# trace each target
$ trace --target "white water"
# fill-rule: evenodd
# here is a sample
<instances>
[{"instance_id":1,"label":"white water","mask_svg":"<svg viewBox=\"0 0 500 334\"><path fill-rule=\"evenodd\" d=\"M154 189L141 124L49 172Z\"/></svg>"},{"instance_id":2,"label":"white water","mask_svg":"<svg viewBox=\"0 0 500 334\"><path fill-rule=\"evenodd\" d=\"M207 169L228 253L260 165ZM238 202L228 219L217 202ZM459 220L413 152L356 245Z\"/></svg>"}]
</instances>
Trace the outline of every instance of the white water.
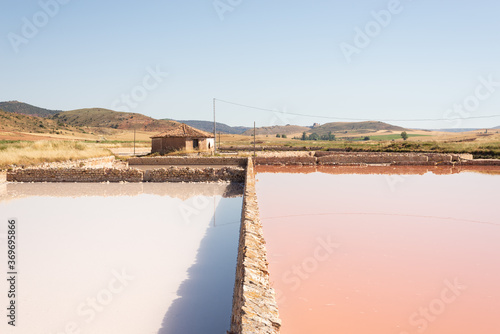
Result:
<instances>
[{"instance_id":1,"label":"white water","mask_svg":"<svg viewBox=\"0 0 500 334\"><path fill-rule=\"evenodd\" d=\"M124 334L151 333L165 334L174 333L198 333L200 329L222 333L229 328L241 206L241 198L223 198L219 195L193 197L183 200L167 196L141 194L134 196L119 196L113 197L89 196L76 198L44 196L18 198L0 201L0 251L1 267L6 275L7 250L5 236L7 218L18 219L18 267L16 328L7 325L7 283L5 279L0 280L0 302L2 306L0 332L22 334L87 333L91 334L118 333ZM214 211L217 218L214 226Z\"/></svg>"}]
</instances>

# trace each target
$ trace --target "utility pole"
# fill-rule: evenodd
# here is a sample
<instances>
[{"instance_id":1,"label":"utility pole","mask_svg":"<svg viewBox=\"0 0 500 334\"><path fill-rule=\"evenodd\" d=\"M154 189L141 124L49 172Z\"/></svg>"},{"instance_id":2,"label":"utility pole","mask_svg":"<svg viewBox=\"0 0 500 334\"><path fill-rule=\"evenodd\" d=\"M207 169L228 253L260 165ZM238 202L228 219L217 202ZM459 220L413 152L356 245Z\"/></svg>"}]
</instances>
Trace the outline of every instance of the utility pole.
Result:
<instances>
[{"instance_id":1,"label":"utility pole","mask_svg":"<svg viewBox=\"0 0 500 334\"><path fill-rule=\"evenodd\" d=\"M136 128L134 125L134 149L133 154L135 158L136 155Z\"/></svg>"},{"instance_id":2,"label":"utility pole","mask_svg":"<svg viewBox=\"0 0 500 334\"><path fill-rule=\"evenodd\" d=\"M254 123L254 160L256 157L256 131L255 120Z\"/></svg>"},{"instance_id":3,"label":"utility pole","mask_svg":"<svg viewBox=\"0 0 500 334\"><path fill-rule=\"evenodd\" d=\"M214 97L213 99L213 110L214 126L214 156L216 153L217 148L216 143L216 125L215 108L215 103L216 99Z\"/></svg>"}]
</instances>

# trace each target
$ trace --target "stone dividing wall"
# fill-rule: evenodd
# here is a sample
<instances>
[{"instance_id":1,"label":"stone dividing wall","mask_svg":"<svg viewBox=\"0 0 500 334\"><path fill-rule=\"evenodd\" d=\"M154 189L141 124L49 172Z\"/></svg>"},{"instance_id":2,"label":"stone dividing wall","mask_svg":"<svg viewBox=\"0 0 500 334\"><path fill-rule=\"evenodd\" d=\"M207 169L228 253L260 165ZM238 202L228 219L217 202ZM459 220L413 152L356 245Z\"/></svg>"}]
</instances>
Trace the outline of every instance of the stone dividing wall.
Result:
<instances>
[{"instance_id":1,"label":"stone dividing wall","mask_svg":"<svg viewBox=\"0 0 500 334\"><path fill-rule=\"evenodd\" d=\"M217 182L221 181L244 182L245 173L243 168L238 167L208 168L203 169L186 167L184 168L174 167L144 171L139 169L130 168L126 169L112 168L37 168L19 169L7 173L7 182L123 182Z\"/></svg>"},{"instance_id":2,"label":"stone dividing wall","mask_svg":"<svg viewBox=\"0 0 500 334\"><path fill-rule=\"evenodd\" d=\"M119 182L123 181L128 182L143 182L143 171L136 169L97 168L29 168L27 169L20 169L7 173L7 181L10 182Z\"/></svg>"},{"instance_id":3,"label":"stone dividing wall","mask_svg":"<svg viewBox=\"0 0 500 334\"><path fill-rule=\"evenodd\" d=\"M151 182L210 182L227 181L244 182L245 176L245 172L243 168L233 168L229 167L217 168L207 168L201 169L185 167L185 168L172 167L168 168L160 168L152 170L146 170L144 173L144 181Z\"/></svg>"},{"instance_id":4,"label":"stone dividing wall","mask_svg":"<svg viewBox=\"0 0 500 334\"><path fill-rule=\"evenodd\" d=\"M233 300L230 334L271 333L279 333L281 325L274 290L270 287L266 247L259 215L258 204L255 189L255 175L252 161L249 157L246 174L240 234Z\"/></svg>"},{"instance_id":5,"label":"stone dividing wall","mask_svg":"<svg viewBox=\"0 0 500 334\"><path fill-rule=\"evenodd\" d=\"M406 153L382 154L371 153L367 153L363 154L356 153L354 154L334 154L321 157L317 158L318 160L318 164L324 165L335 164L358 164L362 163L383 164L388 164L405 162L420 163L426 163L429 161L427 156L418 154ZM450 157L449 156L451 162L451 155Z\"/></svg>"},{"instance_id":6,"label":"stone dividing wall","mask_svg":"<svg viewBox=\"0 0 500 334\"><path fill-rule=\"evenodd\" d=\"M500 166L500 159L473 159L475 160L471 160L463 162L462 164L468 166Z\"/></svg>"},{"instance_id":7,"label":"stone dividing wall","mask_svg":"<svg viewBox=\"0 0 500 334\"><path fill-rule=\"evenodd\" d=\"M256 157L256 162L255 160L256 165L280 165L284 164L289 165L316 165L318 159L314 157L304 157L298 156L300 157Z\"/></svg>"},{"instance_id":8,"label":"stone dividing wall","mask_svg":"<svg viewBox=\"0 0 500 334\"><path fill-rule=\"evenodd\" d=\"M459 164L467 161L470 155L443 154L435 153L397 153L375 152L330 152L318 151L312 156L290 156L256 157L256 165L353 165L376 164L407 165L425 165L448 164Z\"/></svg>"},{"instance_id":9,"label":"stone dividing wall","mask_svg":"<svg viewBox=\"0 0 500 334\"><path fill-rule=\"evenodd\" d=\"M229 157L144 157L142 158L132 158L128 159L129 166L136 165L231 165L246 166L247 158Z\"/></svg>"}]
</instances>

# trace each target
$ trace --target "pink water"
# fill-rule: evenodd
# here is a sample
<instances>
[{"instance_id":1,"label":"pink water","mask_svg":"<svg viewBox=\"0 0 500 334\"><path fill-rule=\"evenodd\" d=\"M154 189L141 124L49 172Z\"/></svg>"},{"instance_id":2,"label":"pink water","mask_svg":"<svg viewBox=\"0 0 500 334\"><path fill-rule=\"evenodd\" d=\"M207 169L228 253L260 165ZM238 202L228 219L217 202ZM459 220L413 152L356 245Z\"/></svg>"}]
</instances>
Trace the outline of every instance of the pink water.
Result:
<instances>
[{"instance_id":1,"label":"pink water","mask_svg":"<svg viewBox=\"0 0 500 334\"><path fill-rule=\"evenodd\" d=\"M476 173L407 175L375 174L358 175L354 174L334 175L323 173L299 174L273 174L261 168L257 178L257 192L270 265L271 280L277 292L283 334L305 333L398 334L420 333L441 334L500 333L500 323L497 315L500 308L500 265L500 224L498 206L499 202L500 176Z\"/></svg>"}]
</instances>

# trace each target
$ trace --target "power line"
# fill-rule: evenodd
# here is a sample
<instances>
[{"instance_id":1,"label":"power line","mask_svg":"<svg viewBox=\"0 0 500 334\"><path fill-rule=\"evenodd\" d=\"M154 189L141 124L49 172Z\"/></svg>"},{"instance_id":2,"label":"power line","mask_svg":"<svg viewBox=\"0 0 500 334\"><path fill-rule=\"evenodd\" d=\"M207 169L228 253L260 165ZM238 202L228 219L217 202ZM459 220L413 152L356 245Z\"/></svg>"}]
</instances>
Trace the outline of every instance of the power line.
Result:
<instances>
[{"instance_id":1,"label":"power line","mask_svg":"<svg viewBox=\"0 0 500 334\"><path fill-rule=\"evenodd\" d=\"M375 216L382 216L403 217L444 220L465 222L472 223L486 224L491 225L500 226L500 224L495 222L490 222L482 221L460 218L437 216L426 215L410 214L386 213L380 212L325 212L323 213L309 213L292 215L288 215L267 217L261 217L261 221L267 221L269 220L280 219L298 217L326 216L333 215L337 215L354 216L358 215Z\"/></svg>"},{"instance_id":2,"label":"power line","mask_svg":"<svg viewBox=\"0 0 500 334\"><path fill-rule=\"evenodd\" d=\"M286 115L303 116L303 117L318 118L338 120L370 121L374 121L375 119L348 118L342 117L338 117L318 115L313 115L281 111L276 109L270 109L251 106L219 99L214 99L217 101L229 104L248 108L257 110L270 112L279 113ZM500 113L499 115L477 116L466 117L450 118L419 119L377 119L377 121L386 122L412 122L435 121L452 121L457 120L480 119L493 118L500 117Z\"/></svg>"}]
</instances>

